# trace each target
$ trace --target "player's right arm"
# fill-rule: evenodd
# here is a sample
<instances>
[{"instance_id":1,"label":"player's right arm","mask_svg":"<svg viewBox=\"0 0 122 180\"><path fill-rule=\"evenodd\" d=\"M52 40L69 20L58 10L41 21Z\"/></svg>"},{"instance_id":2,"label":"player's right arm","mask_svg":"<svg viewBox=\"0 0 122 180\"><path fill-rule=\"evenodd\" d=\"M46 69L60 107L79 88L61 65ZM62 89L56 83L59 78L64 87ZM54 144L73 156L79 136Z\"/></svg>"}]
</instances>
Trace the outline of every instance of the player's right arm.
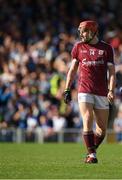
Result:
<instances>
[{"instance_id":1,"label":"player's right arm","mask_svg":"<svg viewBox=\"0 0 122 180\"><path fill-rule=\"evenodd\" d=\"M73 81L77 71L79 63L77 59L73 59L69 70L67 75L65 89L70 89L71 87L71 85Z\"/></svg>"},{"instance_id":2,"label":"player's right arm","mask_svg":"<svg viewBox=\"0 0 122 180\"><path fill-rule=\"evenodd\" d=\"M68 104L71 100L71 93L70 89L75 76L78 68L79 63L78 63L77 59L74 58L72 61L70 68L67 75L65 88L64 95L64 102Z\"/></svg>"}]
</instances>

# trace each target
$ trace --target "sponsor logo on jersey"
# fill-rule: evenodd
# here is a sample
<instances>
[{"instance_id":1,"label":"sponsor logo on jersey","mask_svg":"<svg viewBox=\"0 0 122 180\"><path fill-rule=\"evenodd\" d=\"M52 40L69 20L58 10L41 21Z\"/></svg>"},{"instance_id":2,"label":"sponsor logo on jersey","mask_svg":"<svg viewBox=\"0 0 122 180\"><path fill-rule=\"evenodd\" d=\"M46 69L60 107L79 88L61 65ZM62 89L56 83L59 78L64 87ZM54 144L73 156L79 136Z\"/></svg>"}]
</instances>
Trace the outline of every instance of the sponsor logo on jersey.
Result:
<instances>
[{"instance_id":1,"label":"sponsor logo on jersey","mask_svg":"<svg viewBox=\"0 0 122 180\"><path fill-rule=\"evenodd\" d=\"M104 64L104 63L103 59L97 61L93 61L87 60L85 57L82 61L82 65L90 66L94 66Z\"/></svg>"}]
</instances>

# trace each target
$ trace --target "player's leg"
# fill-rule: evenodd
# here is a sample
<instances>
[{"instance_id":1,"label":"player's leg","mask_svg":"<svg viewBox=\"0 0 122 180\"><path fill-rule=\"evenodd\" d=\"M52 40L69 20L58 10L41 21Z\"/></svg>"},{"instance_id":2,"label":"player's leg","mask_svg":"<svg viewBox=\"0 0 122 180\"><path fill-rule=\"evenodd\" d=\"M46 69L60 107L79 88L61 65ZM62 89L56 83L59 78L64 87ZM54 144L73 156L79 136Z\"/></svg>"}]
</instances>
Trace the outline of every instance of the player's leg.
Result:
<instances>
[{"instance_id":1,"label":"player's leg","mask_svg":"<svg viewBox=\"0 0 122 180\"><path fill-rule=\"evenodd\" d=\"M90 163L96 163L97 161L96 156L96 152L94 142L94 134L92 129L93 125L93 100L91 96L92 95L85 94L85 97L81 92L80 97L78 95L79 108L83 121L83 136L84 140L88 153L88 155L85 162ZM86 101L88 102L83 102Z\"/></svg>"},{"instance_id":2,"label":"player's leg","mask_svg":"<svg viewBox=\"0 0 122 180\"><path fill-rule=\"evenodd\" d=\"M98 147L102 142L106 134L107 124L108 120L109 110L107 109L95 109L94 112L95 112L96 120L96 131L94 135L94 142L97 149Z\"/></svg>"},{"instance_id":3,"label":"player's leg","mask_svg":"<svg viewBox=\"0 0 122 180\"><path fill-rule=\"evenodd\" d=\"M94 134L92 129L93 125L93 104L87 103L79 103L79 107L81 115L82 115L83 123L83 136L84 140L88 153L88 154L85 160L86 163L97 163L96 152L94 141Z\"/></svg>"},{"instance_id":4,"label":"player's leg","mask_svg":"<svg viewBox=\"0 0 122 180\"><path fill-rule=\"evenodd\" d=\"M94 141L96 148L101 144L105 136L107 127L109 112L109 106L108 101L106 97L96 96L95 99L96 97L95 101L96 100L94 112L96 117L95 120L96 118L96 131L94 135Z\"/></svg>"}]
</instances>

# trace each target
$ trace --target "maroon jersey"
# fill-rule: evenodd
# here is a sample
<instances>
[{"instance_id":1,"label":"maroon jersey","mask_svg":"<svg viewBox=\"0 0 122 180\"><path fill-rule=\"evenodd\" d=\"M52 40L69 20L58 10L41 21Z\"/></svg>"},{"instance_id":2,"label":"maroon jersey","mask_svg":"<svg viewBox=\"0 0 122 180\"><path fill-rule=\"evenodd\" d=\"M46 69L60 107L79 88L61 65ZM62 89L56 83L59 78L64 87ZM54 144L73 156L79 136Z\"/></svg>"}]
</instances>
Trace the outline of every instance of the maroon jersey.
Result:
<instances>
[{"instance_id":1,"label":"maroon jersey","mask_svg":"<svg viewBox=\"0 0 122 180\"><path fill-rule=\"evenodd\" d=\"M108 87L107 84L107 66L109 63L114 64L113 55L113 51L112 47L108 44L102 41L101 41L94 45L88 44L87 44L79 42L75 44L71 52L73 60L74 58L77 59L79 61L78 80L78 92L89 93L90 93L102 96L106 96Z\"/></svg>"}]
</instances>

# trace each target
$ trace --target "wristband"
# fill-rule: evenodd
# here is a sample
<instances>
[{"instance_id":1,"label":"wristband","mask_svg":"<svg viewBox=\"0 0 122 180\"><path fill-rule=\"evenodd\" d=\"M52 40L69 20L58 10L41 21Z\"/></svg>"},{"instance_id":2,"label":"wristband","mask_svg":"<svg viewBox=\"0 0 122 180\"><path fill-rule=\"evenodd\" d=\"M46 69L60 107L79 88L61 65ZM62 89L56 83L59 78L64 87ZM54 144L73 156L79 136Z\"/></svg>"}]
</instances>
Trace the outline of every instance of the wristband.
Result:
<instances>
[{"instance_id":1,"label":"wristband","mask_svg":"<svg viewBox=\"0 0 122 180\"><path fill-rule=\"evenodd\" d=\"M109 88L109 91L113 93L114 91L115 90L110 90Z\"/></svg>"},{"instance_id":2,"label":"wristband","mask_svg":"<svg viewBox=\"0 0 122 180\"><path fill-rule=\"evenodd\" d=\"M66 88L64 92L70 92L70 89L68 87L67 90Z\"/></svg>"}]
</instances>

